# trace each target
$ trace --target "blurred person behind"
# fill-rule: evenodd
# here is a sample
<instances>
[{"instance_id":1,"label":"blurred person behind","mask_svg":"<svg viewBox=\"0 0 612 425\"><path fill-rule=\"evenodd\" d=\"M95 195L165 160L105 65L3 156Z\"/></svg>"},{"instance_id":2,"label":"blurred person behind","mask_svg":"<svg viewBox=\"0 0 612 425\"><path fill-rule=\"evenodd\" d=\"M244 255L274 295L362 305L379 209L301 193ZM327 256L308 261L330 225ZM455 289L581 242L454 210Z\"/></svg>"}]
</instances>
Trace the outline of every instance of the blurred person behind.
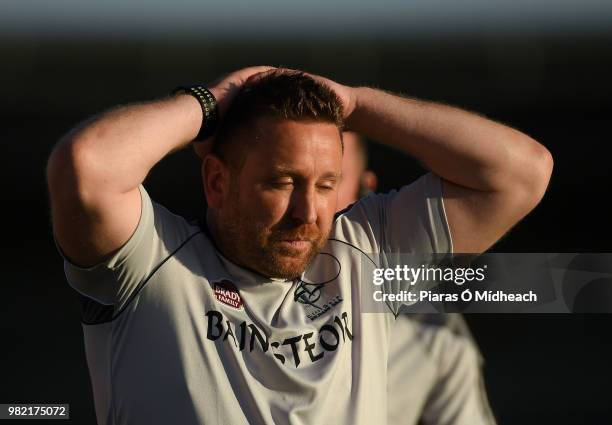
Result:
<instances>
[{"instance_id":1,"label":"blurred person behind","mask_svg":"<svg viewBox=\"0 0 612 425\"><path fill-rule=\"evenodd\" d=\"M496 423L487 399L482 372L483 359L462 315L457 313L435 314L402 314L397 317L391 336L388 369L387 402L389 425L472 425L477 424L492 425ZM355 132L347 131L343 133L344 149L342 164L342 178L338 194L338 212L347 209L361 198L377 190L378 178L375 172L368 168L369 157L366 138Z\"/></svg>"}]
</instances>

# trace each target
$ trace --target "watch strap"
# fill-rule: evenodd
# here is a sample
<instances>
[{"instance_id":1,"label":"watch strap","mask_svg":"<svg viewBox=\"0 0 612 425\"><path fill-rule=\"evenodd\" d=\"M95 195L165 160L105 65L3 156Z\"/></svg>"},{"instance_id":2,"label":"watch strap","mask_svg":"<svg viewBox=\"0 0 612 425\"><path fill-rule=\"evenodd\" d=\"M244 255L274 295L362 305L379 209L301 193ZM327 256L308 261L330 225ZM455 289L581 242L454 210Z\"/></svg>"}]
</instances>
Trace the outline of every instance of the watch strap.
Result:
<instances>
[{"instance_id":1,"label":"watch strap","mask_svg":"<svg viewBox=\"0 0 612 425\"><path fill-rule=\"evenodd\" d=\"M173 95L181 93L188 94L196 98L200 104L203 114L202 124L198 134L194 140L197 141L202 141L213 135L216 129L218 122L218 110L216 98L214 96L207 88L199 85L192 86L179 86L172 91Z\"/></svg>"}]
</instances>

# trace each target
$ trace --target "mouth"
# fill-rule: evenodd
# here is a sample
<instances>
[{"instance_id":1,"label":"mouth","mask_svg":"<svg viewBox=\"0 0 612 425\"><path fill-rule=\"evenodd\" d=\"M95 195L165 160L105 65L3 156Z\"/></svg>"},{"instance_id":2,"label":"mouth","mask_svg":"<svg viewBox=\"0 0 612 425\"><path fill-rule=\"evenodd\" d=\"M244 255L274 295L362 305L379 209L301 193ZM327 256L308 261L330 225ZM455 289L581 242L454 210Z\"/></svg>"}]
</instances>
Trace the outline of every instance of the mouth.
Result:
<instances>
[{"instance_id":1,"label":"mouth","mask_svg":"<svg viewBox=\"0 0 612 425\"><path fill-rule=\"evenodd\" d=\"M306 250L311 246L312 242L311 240L298 238L299 239L288 239L280 240L278 243L287 248L298 251L302 251Z\"/></svg>"}]
</instances>

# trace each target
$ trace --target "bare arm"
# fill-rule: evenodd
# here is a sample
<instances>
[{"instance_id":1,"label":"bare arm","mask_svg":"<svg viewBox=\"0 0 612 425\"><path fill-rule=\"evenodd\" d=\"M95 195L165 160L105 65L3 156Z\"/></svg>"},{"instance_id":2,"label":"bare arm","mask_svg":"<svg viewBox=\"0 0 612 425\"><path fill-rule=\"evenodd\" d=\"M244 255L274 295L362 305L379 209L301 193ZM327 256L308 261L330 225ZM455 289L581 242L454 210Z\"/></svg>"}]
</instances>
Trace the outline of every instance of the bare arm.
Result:
<instances>
[{"instance_id":1,"label":"bare arm","mask_svg":"<svg viewBox=\"0 0 612 425\"><path fill-rule=\"evenodd\" d=\"M47 176L51 202L52 220L55 237L64 254L77 264L85 267L97 264L121 247L132 235L138 224L141 211L141 200L138 188L154 165L172 151L185 147L198 135L202 121L202 110L196 99L188 95L179 95L152 102L116 108L81 125L63 137L53 150L48 163ZM227 76L210 89L217 98L222 114L239 86L250 76L266 70L270 67L253 67L241 70Z\"/></svg>"},{"instance_id":2,"label":"bare arm","mask_svg":"<svg viewBox=\"0 0 612 425\"><path fill-rule=\"evenodd\" d=\"M62 138L51 154L47 170L54 232L58 243L65 255L78 265L89 266L96 264L124 244L135 230L140 217L141 201L138 188L154 165L170 152L186 145L196 136L201 124L201 109L197 101L190 96L183 95L149 103L122 107L112 110L77 128Z\"/></svg>"},{"instance_id":3,"label":"bare arm","mask_svg":"<svg viewBox=\"0 0 612 425\"><path fill-rule=\"evenodd\" d=\"M341 98L345 99L347 123L351 128L381 142L401 150L424 162L431 170L442 178L445 204L455 252L481 252L487 249L538 204L545 192L552 172L553 163L552 156L545 147L521 132L471 113L449 106L400 97L370 88L360 88L348 89L343 85Z\"/></svg>"}]
</instances>

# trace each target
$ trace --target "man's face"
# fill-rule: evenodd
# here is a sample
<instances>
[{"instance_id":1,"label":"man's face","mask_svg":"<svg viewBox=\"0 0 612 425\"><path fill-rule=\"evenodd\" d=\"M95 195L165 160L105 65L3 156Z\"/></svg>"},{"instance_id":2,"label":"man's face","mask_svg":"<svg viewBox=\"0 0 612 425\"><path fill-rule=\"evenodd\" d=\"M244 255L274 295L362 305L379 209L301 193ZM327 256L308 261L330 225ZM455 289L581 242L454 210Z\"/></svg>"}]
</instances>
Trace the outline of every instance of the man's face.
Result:
<instances>
[{"instance_id":1,"label":"man's face","mask_svg":"<svg viewBox=\"0 0 612 425\"><path fill-rule=\"evenodd\" d=\"M289 121L263 117L257 123L242 169L233 173L227 196L218 215L219 230L225 242L223 247L232 260L265 276L281 278L293 278L299 276L325 243L330 232L336 207L342 164L342 151L340 135L337 127L330 123Z\"/></svg>"}]
</instances>

